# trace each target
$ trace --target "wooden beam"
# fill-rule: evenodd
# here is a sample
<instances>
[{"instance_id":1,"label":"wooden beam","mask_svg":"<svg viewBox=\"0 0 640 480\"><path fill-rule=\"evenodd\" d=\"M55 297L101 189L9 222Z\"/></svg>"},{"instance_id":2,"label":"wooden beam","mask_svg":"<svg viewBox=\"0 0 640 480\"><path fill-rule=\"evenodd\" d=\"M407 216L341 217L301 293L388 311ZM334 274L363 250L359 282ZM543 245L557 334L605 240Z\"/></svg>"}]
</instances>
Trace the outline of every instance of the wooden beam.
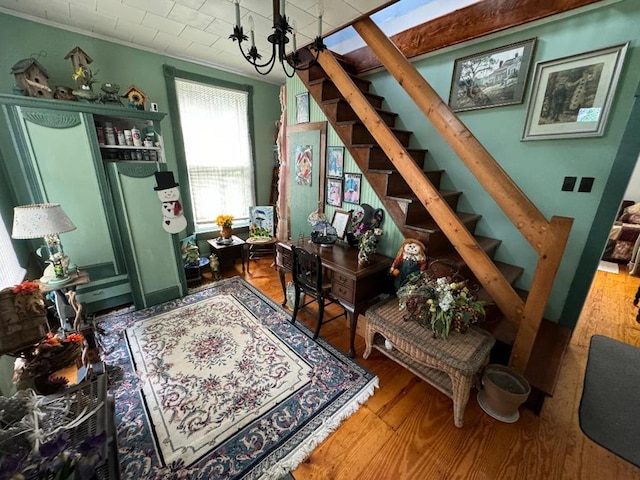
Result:
<instances>
[{"instance_id":1,"label":"wooden beam","mask_svg":"<svg viewBox=\"0 0 640 480\"><path fill-rule=\"evenodd\" d=\"M513 346L509 363L511 367L520 373L524 374L528 364L548 299L552 290L554 280L566 246L572 225L573 219L565 217L553 217L550 222L542 251L537 264L525 306L523 318Z\"/></svg>"},{"instance_id":2,"label":"wooden beam","mask_svg":"<svg viewBox=\"0 0 640 480\"><path fill-rule=\"evenodd\" d=\"M592 4L599 3L604 0L484 0L417 26L392 36L391 40L408 59L443 48L504 30ZM381 67L380 61L370 47L364 47L343 56L356 66L358 73Z\"/></svg>"},{"instance_id":3,"label":"wooden beam","mask_svg":"<svg viewBox=\"0 0 640 480\"><path fill-rule=\"evenodd\" d=\"M517 326L520 322L524 307L524 303L454 212L427 178L425 173L412 159L406 150L342 67L330 52L324 51L319 55L319 63L378 143L422 203L484 287L510 322Z\"/></svg>"},{"instance_id":4,"label":"wooden beam","mask_svg":"<svg viewBox=\"0 0 640 480\"><path fill-rule=\"evenodd\" d=\"M540 253L548 221L524 194L483 146L452 111L449 107L399 50L374 23L370 18L357 21L353 26L378 57L389 72L405 90L420 109L430 121L440 135L451 147L537 252Z\"/></svg>"}]
</instances>

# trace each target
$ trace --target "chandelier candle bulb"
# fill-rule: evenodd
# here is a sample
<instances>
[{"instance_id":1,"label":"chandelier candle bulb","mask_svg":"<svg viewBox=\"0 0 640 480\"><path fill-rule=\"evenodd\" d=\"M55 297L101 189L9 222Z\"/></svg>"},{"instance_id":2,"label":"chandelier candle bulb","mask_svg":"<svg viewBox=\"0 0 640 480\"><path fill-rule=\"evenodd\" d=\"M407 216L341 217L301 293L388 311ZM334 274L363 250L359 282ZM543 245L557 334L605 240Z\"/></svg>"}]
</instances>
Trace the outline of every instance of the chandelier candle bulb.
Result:
<instances>
[{"instance_id":1,"label":"chandelier candle bulb","mask_svg":"<svg viewBox=\"0 0 640 480\"><path fill-rule=\"evenodd\" d=\"M293 35L292 38L292 44L293 52L296 52L297 50L296 36L297 32L297 25L295 19L292 22Z\"/></svg>"},{"instance_id":2,"label":"chandelier candle bulb","mask_svg":"<svg viewBox=\"0 0 640 480\"><path fill-rule=\"evenodd\" d=\"M250 36L251 46L255 48L255 39L254 34L255 24L252 16L250 15L248 18L249 27L250 31Z\"/></svg>"},{"instance_id":3,"label":"chandelier candle bulb","mask_svg":"<svg viewBox=\"0 0 640 480\"><path fill-rule=\"evenodd\" d=\"M281 17L285 18L285 9L286 1L284 0L280 3L280 13Z\"/></svg>"},{"instance_id":4,"label":"chandelier candle bulb","mask_svg":"<svg viewBox=\"0 0 640 480\"><path fill-rule=\"evenodd\" d=\"M322 20L324 13L324 7L323 2L324 1L320 0L319 1L317 5L318 26L318 38L321 38L322 34Z\"/></svg>"},{"instance_id":5,"label":"chandelier candle bulb","mask_svg":"<svg viewBox=\"0 0 640 480\"><path fill-rule=\"evenodd\" d=\"M235 16L236 26L239 27L241 26L240 19L240 0L235 0L234 5L235 3Z\"/></svg>"}]
</instances>

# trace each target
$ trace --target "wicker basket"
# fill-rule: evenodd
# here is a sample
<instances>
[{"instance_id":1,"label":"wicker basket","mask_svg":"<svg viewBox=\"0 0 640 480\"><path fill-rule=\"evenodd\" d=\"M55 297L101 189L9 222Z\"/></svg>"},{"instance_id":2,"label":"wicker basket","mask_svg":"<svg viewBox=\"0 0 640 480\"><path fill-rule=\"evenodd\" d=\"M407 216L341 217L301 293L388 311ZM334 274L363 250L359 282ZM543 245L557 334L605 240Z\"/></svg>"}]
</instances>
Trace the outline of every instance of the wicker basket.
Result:
<instances>
[{"instance_id":1,"label":"wicker basket","mask_svg":"<svg viewBox=\"0 0 640 480\"><path fill-rule=\"evenodd\" d=\"M15 294L12 288L6 288L0 291L0 354L15 352L38 342L45 336L47 330L46 326L47 322L46 312L41 302L41 294L34 294L36 301L22 306L27 295Z\"/></svg>"}]
</instances>

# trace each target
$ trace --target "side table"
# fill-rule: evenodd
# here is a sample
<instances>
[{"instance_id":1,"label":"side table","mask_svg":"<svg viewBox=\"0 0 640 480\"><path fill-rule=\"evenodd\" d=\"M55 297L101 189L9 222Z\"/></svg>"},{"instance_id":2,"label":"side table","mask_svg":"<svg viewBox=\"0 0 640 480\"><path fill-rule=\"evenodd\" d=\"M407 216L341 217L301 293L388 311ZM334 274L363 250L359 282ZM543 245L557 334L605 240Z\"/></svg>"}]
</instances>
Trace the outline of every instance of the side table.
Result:
<instances>
[{"instance_id":1,"label":"side table","mask_svg":"<svg viewBox=\"0 0 640 480\"><path fill-rule=\"evenodd\" d=\"M70 279L67 283L53 285L45 283L40 283L40 288L43 293L48 293L53 292L54 296L54 302L61 327L66 331L73 331L73 322L70 323L68 319L75 319L80 308L75 300L75 287L90 283L90 278L88 272L84 271L69 272ZM74 292L71 296L68 293Z\"/></svg>"},{"instance_id":2,"label":"side table","mask_svg":"<svg viewBox=\"0 0 640 480\"><path fill-rule=\"evenodd\" d=\"M222 243L218 242L218 239L212 239L206 240L210 247L210 252L215 253L220 261L220 266L222 269L224 261L233 260L239 257L241 258L243 273L245 270L245 241L234 235L231 238L231 243Z\"/></svg>"},{"instance_id":3,"label":"side table","mask_svg":"<svg viewBox=\"0 0 640 480\"><path fill-rule=\"evenodd\" d=\"M452 331L447 339L433 338L433 332L413 321L403 319L404 312L399 310L397 297L391 299L370 308L366 313L367 322L365 338L367 347L362 357L367 359L373 347L404 367L449 397L453 400L454 421L455 427L462 428L464 411L468 401L474 378L481 368L488 363L489 353L495 342L495 338L489 332L473 326L464 334ZM392 344L391 350L386 347L384 339Z\"/></svg>"}]
</instances>

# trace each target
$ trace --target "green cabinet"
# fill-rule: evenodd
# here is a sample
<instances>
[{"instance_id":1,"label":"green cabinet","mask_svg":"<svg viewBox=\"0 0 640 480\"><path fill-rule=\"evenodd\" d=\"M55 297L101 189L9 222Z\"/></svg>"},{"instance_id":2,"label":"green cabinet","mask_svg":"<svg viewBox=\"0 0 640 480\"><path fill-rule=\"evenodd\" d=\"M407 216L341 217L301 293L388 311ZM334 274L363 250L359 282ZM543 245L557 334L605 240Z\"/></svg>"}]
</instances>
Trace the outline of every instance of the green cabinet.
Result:
<instances>
[{"instance_id":1,"label":"green cabinet","mask_svg":"<svg viewBox=\"0 0 640 480\"><path fill-rule=\"evenodd\" d=\"M96 126L111 119L118 123L138 124L154 132L154 146L147 150L156 152L155 158L162 160L160 122L164 115L156 112L144 112L118 107L0 95L8 130L0 138L0 145L17 203L59 203L76 226L76 230L60 235L63 245L72 262L90 273L91 283L78 289L78 297L90 312L121 305L133 301L136 308L142 308L183 296L186 292L186 284L176 235L170 235L163 230L161 204L154 189L156 171L167 169L162 161L122 161L111 157L96 136ZM32 248L36 248L43 242L34 239Z\"/></svg>"}]
</instances>

